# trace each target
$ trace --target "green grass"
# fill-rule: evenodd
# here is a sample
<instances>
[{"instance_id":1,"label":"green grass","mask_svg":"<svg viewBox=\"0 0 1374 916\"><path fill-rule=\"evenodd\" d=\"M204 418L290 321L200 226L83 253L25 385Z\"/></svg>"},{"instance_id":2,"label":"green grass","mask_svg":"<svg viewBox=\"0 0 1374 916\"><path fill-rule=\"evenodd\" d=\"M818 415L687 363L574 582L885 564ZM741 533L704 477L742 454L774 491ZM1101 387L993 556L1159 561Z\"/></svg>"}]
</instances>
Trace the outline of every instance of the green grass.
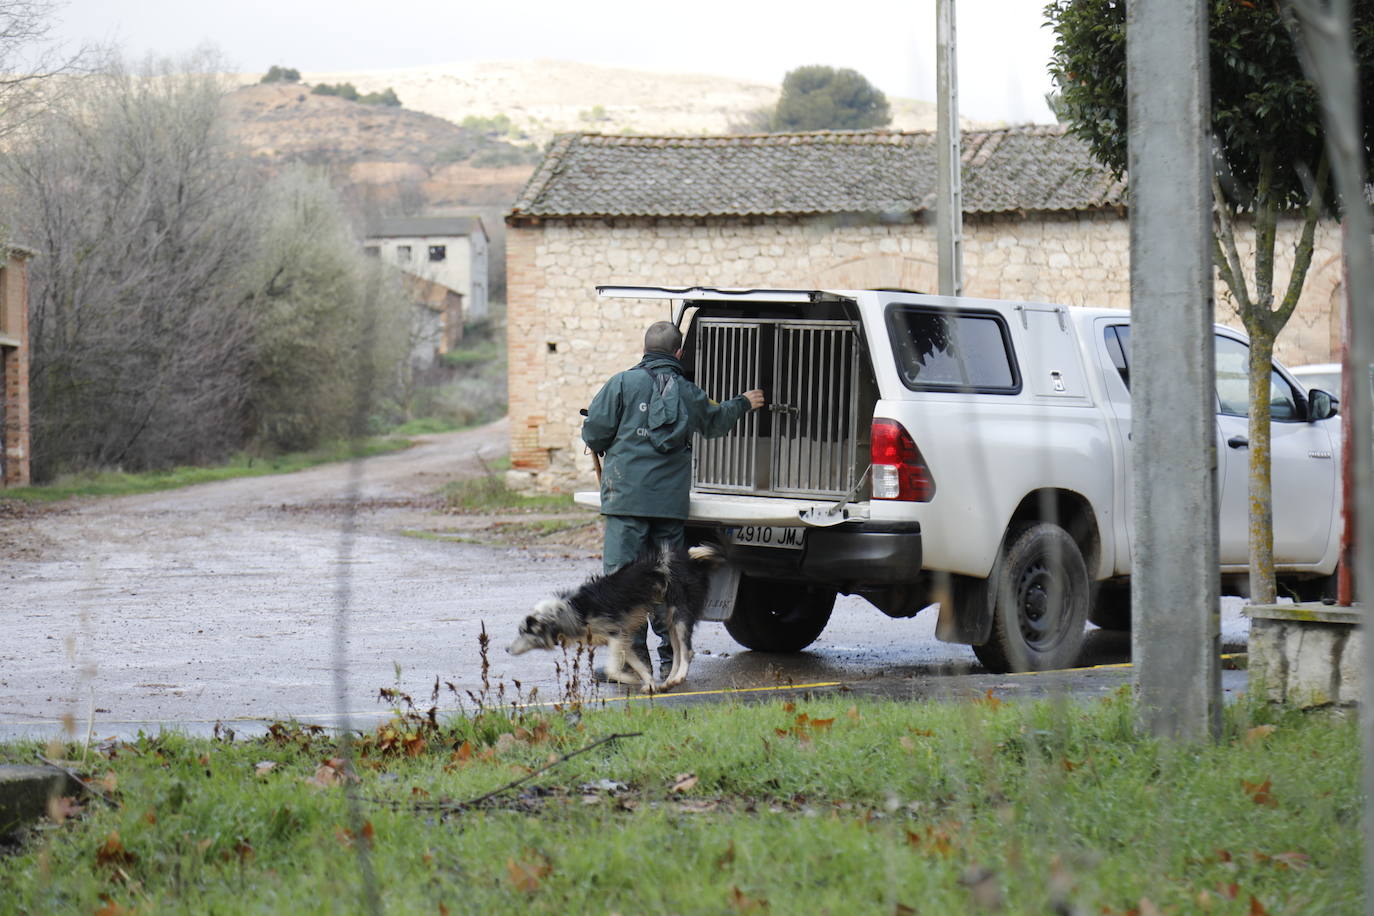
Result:
<instances>
[{"instance_id":1,"label":"green grass","mask_svg":"<svg viewBox=\"0 0 1374 916\"><path fill-rule=\"evenodd\" d=\"M265 457L240 454L224 465L208 467L179 467L167 470L130 473L118 471L94 471L63 475L50 484L4 490L0 499L36 502L51 502L79 496L120 496L174 489L190 485L236 478L288 473L327 463L394 452L412 445L405 438L388 437L370 437L355 447L349 443L336 443L312 451Z\"/></svg>"},{"instance_id":2,"label":"green grass","mask_svg":"<svg viewBox=\"0 0 1374 916\"><path fill-rule=\"evenodd\" d=\"M389 434L403 436L442 433L454 431L464 428L455 422L446 418L430 417L420 417L405 422L391 430Z\"/></svg>"},{"instance_id":3,"label":"green grass","mask_svg":"<svg viewBox=\"0 0 1374 916\"><path fill-rule=\"evenodd\" d=\"M447 511L463 513L516 512L547 512L570 511L574 508L571 494L556 494L527 496L509 489L496 471L500 469L494 462L489 468L490 473L482 477L450 482L441 489L440 494L443 498ZM510 465L507 458L503 465Z\"/></svg>"},{"instance_id":4,"label":"green grass","mask_svg":"<svg viewBox=\"0 0 1374 916\"><path fill-rule=\"evenodd\" d=\"M328 761L340 751L321 735L283 727L274 738L221 743L167 735L109 747L86 767L108 787L117 808L90 800L76 818L39 829L16 854L0 858L0 912L91 913L106 903L150 913L325 913L365 911L367 869L387 912L509 913L965 913L996 899L1008 913L1335 913L1361 910L1359 759L1355 719L1239 705L1228 710L1225 738L1214 746L1172 746L1133 735L1131 702L1125 694L1097 704L999 704L995 699L953 704L826 700L674 709L663 705L483 713L433 727L417 712L387 723L357 741L356 814ZM462 804L616 732L637 733L571 758L483 805ZM0 760L32 761L33 746L0 745Z\"/></svg>"}]
</instances>

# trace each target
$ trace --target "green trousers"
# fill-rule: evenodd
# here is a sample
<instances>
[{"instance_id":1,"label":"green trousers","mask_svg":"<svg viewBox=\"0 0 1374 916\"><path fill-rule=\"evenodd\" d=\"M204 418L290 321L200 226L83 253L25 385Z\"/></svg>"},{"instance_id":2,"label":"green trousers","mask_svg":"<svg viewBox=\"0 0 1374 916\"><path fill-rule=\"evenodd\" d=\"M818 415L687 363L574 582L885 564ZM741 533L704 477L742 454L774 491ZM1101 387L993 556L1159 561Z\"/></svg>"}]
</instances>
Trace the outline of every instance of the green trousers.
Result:
<instances>
[{"instance_id":1,"label":"green trousers","mask_svg":"<svg viewBox=\"0 0 1374 916\"><path fill-rule=\"evenodd\" d=\"M664 545L679 547L685 545L683 520L649 517L604 515L605 529L603 548L603 568L607 575L631 563L646 551L658 549ZM660 608L651 617L653 629L660 641L658 647L661 671L671 668L673 655L665 624L661 617ZM643 628L633 635L633 649L644 663L651 668L647 639L647 628Z\"/></svg>"}]
</instances>

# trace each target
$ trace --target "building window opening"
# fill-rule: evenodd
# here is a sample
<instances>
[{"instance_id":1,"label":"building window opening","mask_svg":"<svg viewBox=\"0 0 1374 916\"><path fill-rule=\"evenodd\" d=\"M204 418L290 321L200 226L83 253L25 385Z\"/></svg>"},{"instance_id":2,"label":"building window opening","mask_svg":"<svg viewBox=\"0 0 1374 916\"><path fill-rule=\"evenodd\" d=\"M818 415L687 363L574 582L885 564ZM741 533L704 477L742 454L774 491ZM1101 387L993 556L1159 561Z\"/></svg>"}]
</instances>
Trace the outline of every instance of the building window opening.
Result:
<instances>
[{"instance_id":1,"label":"building window opening","mask_svg":"<svg viewBox=\"0 0 1374 916\"><path fill-rule=\"evenodd\" d=\"M428 249L428 257L430 262L443 262L446 258L446 245L431 245Z\"/></svg>"},{"instance_id":2,"label":"building window opening","mask_svg":"<svg viewBox=\"0 0 1374 916\"><path fill-rule=\"evenodd\" d=\"M398 262L408 262L411 260L412 252L412 247L409 245L398 245L396 251L396 258Z\"/></svg>"}]
</instances>

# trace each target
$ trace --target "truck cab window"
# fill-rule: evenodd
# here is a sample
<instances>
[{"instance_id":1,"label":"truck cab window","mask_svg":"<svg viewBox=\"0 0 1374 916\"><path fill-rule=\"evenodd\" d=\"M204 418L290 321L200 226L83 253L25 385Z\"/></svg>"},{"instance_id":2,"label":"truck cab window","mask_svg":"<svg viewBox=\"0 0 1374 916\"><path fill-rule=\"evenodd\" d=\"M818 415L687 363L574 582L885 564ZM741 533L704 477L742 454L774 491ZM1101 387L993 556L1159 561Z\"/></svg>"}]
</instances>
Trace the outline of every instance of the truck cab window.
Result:
<instances>
[{"instance_id":1,"label":"truck cab window","mask_svg":"<svg viewBox=\"0 0 1374 916\"><path fill-rule=\"evenodd\" d=\"M1218 410L1221 414L1239 417L1248 417L1248 370L1249 346L1230 337L1217 335L1215 339L1216 389L1218 400ZM1298 406L1298 399L1291 385L1275 370L1271 370L1269 389L1271 420L1275 422L1291 422L1303 419L1303 413Z\"/></svg>"},{"instance_id":2,"label":"truck cab window","mask_svg":"<svg viewBox=\"0 0 1374 916\"><path fill-rule=\"evenodd\" d=\"M1130 390L1130 379L1129 356L1130 328L1128 325L1112 325L1105 328L1105 341L1107 349L1113 364L1117 370L1127 390Z\"/></svg>"}]
</instances>

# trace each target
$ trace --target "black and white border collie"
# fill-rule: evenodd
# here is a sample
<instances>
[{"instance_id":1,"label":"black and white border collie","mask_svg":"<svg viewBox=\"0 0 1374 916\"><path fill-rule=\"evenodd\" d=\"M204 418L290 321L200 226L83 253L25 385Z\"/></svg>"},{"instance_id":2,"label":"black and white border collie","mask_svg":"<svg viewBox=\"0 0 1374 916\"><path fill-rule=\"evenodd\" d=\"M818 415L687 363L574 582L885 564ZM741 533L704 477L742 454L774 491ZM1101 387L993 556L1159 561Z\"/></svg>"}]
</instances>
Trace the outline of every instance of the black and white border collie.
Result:
<instances>
[{"instance_id":1,"label":"black and white border collie","mask_svg":"<svg viewBox=\"0 0 1374 916\"><path fill-rule=\"evenodd\" d=\"M609 647L606 679L634 685L636 677L643 691L668 690L685 681L692 656L691 637L706 602L710 570L724 559L715 547L707 545L684 550L665 547L659 552L648 552L629 565L607 575L592 577L577 589L560 592L554 597L540 601L520 625L517 637L506 650L516 656L534 649L551 649L576 643ZM645 625L656 604L663 607L673 654L672 669L661 684L655 685L652 672L632 650L632 633Z\"/></svg>"}]
</instances>

